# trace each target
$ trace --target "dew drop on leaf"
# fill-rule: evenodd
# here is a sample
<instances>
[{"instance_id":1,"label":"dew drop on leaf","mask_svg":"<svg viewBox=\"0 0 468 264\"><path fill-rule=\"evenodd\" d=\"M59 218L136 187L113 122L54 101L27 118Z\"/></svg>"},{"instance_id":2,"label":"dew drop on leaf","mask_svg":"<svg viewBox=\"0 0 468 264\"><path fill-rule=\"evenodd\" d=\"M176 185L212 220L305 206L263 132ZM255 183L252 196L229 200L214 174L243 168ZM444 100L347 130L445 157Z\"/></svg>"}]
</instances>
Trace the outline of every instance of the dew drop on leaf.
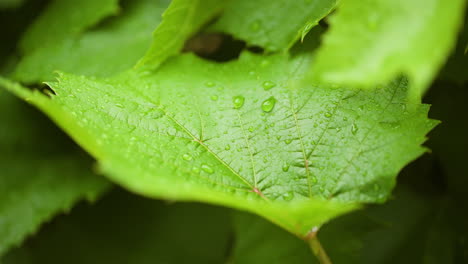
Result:
<instances>
[{"instance_id":1,"label":"dew drop on leaf","mask_svg":"<svg viewBox=\"0 0 468 264\"><path fill-rule=\"evenodd\" d=\"M357 133L358 129L357 125L354 123L353 123L351 127L351 130L352 134L356 135L355 134Z\"/></svg>"},{"instance_id":2,"label":"dew drop on leaf","mask_svg":"<svg viewBox=\"0 0 468 264\"><path fill-rule=\"evenodd\" d=\"M283 196L282 196L285 201L291 201L294 197L294 193L291 191L289 191L285 193L284 192Z\"/></svg>"},{"instance_id":3,"label":"dew drop on leaf","mask_svg":"<svg viewBox=\"0 0 468 264\"><path fill-rule=\"evenodd\" d=\"M333 117L331 116L333 115L329 112L327 112L323 115L327 118Z\"/></svg>"},{"instance_id":4,"label":"dew drop on leaf","mask_svg":"<svg viewBox=\"0 0 468 264\"><path fill-rule=\"evenodd\" d=\"M275 105L277 100L273 97L273 96L269 98L262 103L261 107L264 112L268 112L267 113L272 111Z\"/></svg>"},{"instance_id":5,"label":"dew drop on leaf","mask_svg":"<svg viewBox=\"0 0 468 264\"><path fill-rule=\"evenodd\" d=\"M312 184L313 183L317 183L318 181L317 177L313 176L311 179Z\"/></svg>"},{"instance_id":6,"label":"dew drop on leaf","mask_svg":"<svg viewBox=\"0 0 468 264\"><path fill-rule=\"evenodd\" d=\"M290 166L289 164L285 163L284 163L282 167L282 169L285 173L286 172L289 170Z\"/></svg>"},{"instance_id":7,"label":"dew drop on leaf","mask_svg":"<svg viewBox=\"0 0 468 264\"><path fill-rule=\"evenodd\" d=\"M259 31L261 26L260 22L259 21L255 21L250 25L250 29L255 32Z\"/></svg>"},{"instance_id":8,"label":"dew drop on leaf","mask_svg":"<svg viewBox=\"0 0 468 264\"><path fill-rule=\"evenodd\" d=\"M231 146L229 144L225 146L225 150L230 150L231 148Z\"/></svg>"},{"instance_id":9,"label":"dew drop on leaf","mask_svg":"<svg viewBox=\"0 0 468 264\"><path fill-rule=\"evenodd\" d=\"M264 89L265 91L266 89L266 91L271 89L276 86L276 84L270 81L265 81L265 83L264 81L262 85Z\"/></svg>"},{"instance_id":10,"label":"dew drop on leaf","mask_svg":"<svg viewBox=\"0 0 468 264\"><path fill-rule=\"evenodd\" d=\"M210 174L213 174L214 173L214 169L208 165L207 164L203 164L201 167L202 170Z\"/></svg>"},{"instance_id":11,"label":"dew drop on leaf","mask_svg":"<svg viewBox=\"0 0 468 264\"><path fill-rule=\"evenodd\" d=\"M116 104L115 105L115 106L120 108L124 108L124 106L122 104L118 103Z\"/></svg>"},{"instance_id":12,"label":"dew drop on leaf","mask_svg":"<svg viewBox=\"0 0 468 264\"><path fill-rule=\"evenodd\" d=\"M235 96L234 98L233 96L233 100L234 108L236 109L240 109L244 104L245 98L242 96Z\"/></svg>"},{"instance_id":13,"label":"dew drop on leaf","mask_svg":"<svg viewBox=\"0 0 468 264\"><path fill-rule=\"evenodd\" d=\"M188 154L183 154L182 158L185 160L189 161L192 160L192 156Z\"/></svg>"},{"instance_id":14,"label":"dew drop on leaf","mask_svg":"<svg viewBox=\"0 0 468 264\"><path fill-rule=\"evenodd\" d=\"M196 173L196 174L200 173L200 169L197 167L192 167L192 172Z\"/></svg>"},{"instance_id":15,"label":"dew drop on leaf","mask_svg":"<svg viewBox=\"0 0 468 264\"><path fill-rule=\"evenodd\" d=\"M288 139L284 140L285 143L289 145L293 140L291 139Z\"/></svg>"},{"instance_id":16,"label":"dew drop on leaf","mask_svg":"<svg viewBox=\"0 0 468 264\"><path fill-rule=\"evenodd\" d=\"M213 82L209 81L205 83L205 86L208 87L212 87L216 84Z\"/></svg>"},{"instance_id":17,"label":"dew drop on leaf","mask_svg":"<svg viewBox=\"0 0 468 264\"><path fill-rule=\"evenodd\" d=\"M213 101L217 101L218 100L218 96L216 95L214 95L209 98Z\"/></svg>"}]
</instances>

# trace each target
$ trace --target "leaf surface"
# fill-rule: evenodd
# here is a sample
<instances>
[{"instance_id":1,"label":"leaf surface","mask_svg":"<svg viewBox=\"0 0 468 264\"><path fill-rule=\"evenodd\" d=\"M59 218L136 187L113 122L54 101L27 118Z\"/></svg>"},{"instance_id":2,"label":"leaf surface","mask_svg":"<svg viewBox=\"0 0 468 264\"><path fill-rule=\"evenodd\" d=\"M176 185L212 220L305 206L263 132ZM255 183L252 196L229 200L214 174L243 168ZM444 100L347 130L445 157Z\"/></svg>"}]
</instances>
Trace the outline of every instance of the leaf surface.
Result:
<instances>
[{"instance_id":1,"label":"leaf surface","mask_svg":"<svg viewBox=\"0 0 468 264\"><path fill-rule=\"evenodd\" d=\"M69 35L57 40L53 43L45 44L24 55L17 66L12 76L16 80L28 83L34 83L53 80L55 76L54 71L58 70L92 76L110 76L130 68L143 56L151 41L151 33L155 26L159 24L161 15L168 4L168 0L134 0L124 4L118 16L113 17L104 24L77 35Z\"/></svg>"},{"instance_id":2,"label":"leaf surface","mask_svg":"<svg viewBox=\"0 0 468 264\"><path fill-rule=\"evenodd\" d=\"M222 64L207 62L189 54L172 59L154 74L132 71L114 78L100 79L61 74L59 82L49 84L57 95L50 99L38 93L31 93L12 83L4 81L9 89L37 105L55 120L82 146L100 161L102 170L114 180L132 190L149 196L209 202L254 211L298 235L305 235L310 228L355 207L356 202L383 202L394 185L394 177L404 165L425 151L420 145L425 139L425 135L437 122L427 119L428 106L406 104L406 82L401 79L373 91L359 91L340 88L303 84L302 79L309 67L310 57L302 55L289 59L284 55L265 57L245 53L238 61Z\"/></svg>"},{"instance_id":3,"label":"leaf surface","mask_svg":"<svg viewBox=\"0 0 468 264\"><path fill-rule=\"evenodd\" d=\"M321 19L327 15L335 8L337 1L333 0L290 1L286 0L275 1L263 0L252 1L248 0L239 0L235 1L230 1L223 14L217 22L212 26L212 30L224 32L232 35L237 38L244 40L250 45L254 45L263 47L269 51L287 50L295 41L318 23Z\"/></svg>"},{"instance_id":4,"label":"leaf surface","mask_svg":"<svg viewBox=\"0 0 468 264\"><path fill-rule=\"evenodd\" d=\"M17 245L27 236L35 232L43 222L48 220L57 213L69 209L79 200L86 198L92 200L109 187L108 183L91 172L89 162L84 156L69 148L71 142L56 128L42 116L5 91L0 89L0 150L0 239L0 255L4 254L10 247Z\"/></svg>"},{"instance_id":5,"label":"leaf surface","mask_svg":"<svg viewBox=\"0 0 468 264\"><path fill-rule=\"evenodd\" d=\"M106 17L117 13L119 9L118 4L118 0L102 0L98 1L92 0L82 0L78 1L70 0L53 0L39 16L33 24L29 27L24 36L19 43L19 47L22 52L26 53L45 45L52 44L69 36L77 34L96 24L101 20Z\"/></svg>"},{"instance_id":6,"label":"leaf surface","mask_svg":"<svg viewBox=\"0 0 468 264\"><path fill-rule=\"evenodd\" d=\"M155 69L168 58L177 54L181 51L186 40L194 34L203 26L221 12L227 1L209 0L173 0L163 15L163 19L161 23L156 29L153 34L153 41L145 56L140 60L136 66L138 68L149 70Z\"/></svg>"},{"instance_id":7,"label":"leaf surface","mask_svg":"<svg viewBox=\"0 0 468 264\"><path fill-rule=\"evenodd\" d=\"M446 57L455 45L456 36L461 24L465 5L465 1L461 0L446 1L440 0L395 1L391 0L348 0L343 2L336 14L330 18L330 30L324 38L323 44L317 53L317 59L311 72L315 78L333 83L340 83L371 87L388 81L403 73L408 76L412 84L411 97L420 98L444 62Z\"/></svg>"}]
</instances>

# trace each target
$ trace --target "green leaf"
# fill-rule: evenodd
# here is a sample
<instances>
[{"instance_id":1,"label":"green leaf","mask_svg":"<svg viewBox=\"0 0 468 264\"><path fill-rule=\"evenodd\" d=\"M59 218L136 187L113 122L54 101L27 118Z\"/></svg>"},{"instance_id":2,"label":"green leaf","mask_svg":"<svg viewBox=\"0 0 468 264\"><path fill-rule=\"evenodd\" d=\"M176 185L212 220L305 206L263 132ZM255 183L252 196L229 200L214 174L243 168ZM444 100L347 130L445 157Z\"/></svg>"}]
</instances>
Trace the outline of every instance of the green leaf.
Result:
<instances>
[{"instance_id":1,"label":"green leaf","mask_svg":"<svg viewBox=\"0 0 468 264\"><path fill-rule=\"evenodd\" d=\"M99 1L91 0L83 0L79 1L69 0L53 0L47 7L25 33L19 44L20 50L24 53L30 52L37 48L51 44L82 32L88 28L94 25L104 18L118 12L118 0L103 0Z\"/></svg>"},{"instance_id":2,"label":"green leaf","mask_svg":"<svg viewBox=\"0 0 468 264\"><path fill-rule=\"evenodd\" d=\"M242 213L236 213L233 220L235 229L235 243L230 258L232 263L253 264L276 264L287 263L292 264L317 263L311 251L305 242L261 218L252 214Z\"/></svg>"},{"instance_id":3,"label":"green leaf","mask_svg":"<svg viewBox=\"0 0 468 264\"><path fill-rule=\"evenodd\" d=\"M335 87L309 85L301 82L311 60L303 55L289 59L284 55L265 57L246 53L237 61L221 64L204 61L190 54L170 60L153 75L132 71L114 78L100 79L61 74L58 82L49 84L57 95L50 99L39 93L32 93L3 79L4 86L39 107L49 115L82 146L100 161L102 170L115 181L134 191L148 196L201 201L225 205L258 213L299 236L305 235L313 226L322 224L330 218L354 208L356 202L383 202L394 185L394 178L402 167L426 150L419 145L425 141L425 135L437 122L427 119L428 106L406 103L406 82L401 79L373 91L358 91Z\"/></svg>"},{"instance_id":4,"label":"green leaf","mask_svg":"<svg viewBox=\"0 0 468 264\"><path fill-rule=\"evenodd\" d=\"M47 45L42 45L33 51L26 53L20 61L12 77L16 80L28 83L34 83L53 80L55 76L54 71L58 70L93 76L109 76L131 68L145 52L151 40L151 32L160 21L160 16L167 5L168 0L133 0L124 5L120 14L100 26L78 35L70 35Z\"/></svg>"},{"instance_id":5,"label":"green leaf","mask_svg":"<svg viewBox=\"0 0 468 264\"><path fill-rule=\"evenodd\" d=\"M406 188L400 188L395 194L395 199L384 205L371 207L363 211L351 214L333 221L324 226L320 232L321 241L335 263L380 263L384 264L397 263L465 263L460 259L456 260L457 247L465 237L457 237L461 230L467 224L457 225L456 215L462 216L455 211L451 200L446 197L429 196L411 192ZM336 240L340 241L338 246Z\"/></svg>"},{"instance_id":6,"label":"green leaf","mask_svg":"<svg viewBox=\"0 0 468 264\"><path fill-rule=\"evenodd\" d=\"M75 150L63 147L70 146L71 142L57 129L46 122L45 118L22 103L11 95L7 94L4 90L0 90L0 146L0 205L0 255L4 254L8 249L19 244L27 236L35 232L43 222L48 220L60 211L68 210L79 200L86 198L92 201L109 186L107 182L93 174L90 170L89 161Z\"/></svg>"},{"instance_id":7,"label":"green leaf","mask_svg":"<svg viewBox=\"0 0 468 264\"><path fill-rule=\"evenodd\" d=\"M443 197L433 197L411 192L406 186L395 191L394 199L383 205L373 206L339 217L324 225L318 233L322 244L333 263L361 264L420 263L465 263L465 259L459 252L466 238L459 232L466 232L466 217L458 220L462 214L456 212L452 201ZM254 263L258 264L277 263L318 263L311 254L305 243L271 224L253 215L243 214L237 214L234 219L236 240L231 258L233 263Z\"/></svg>"},{"instance_id":8,"label":"green leaf","mask_svg":"<svg viewBox=\"0 0 468 264\"><path fill-rule=\"evenodd\" d=\"M245 0L236 0L229 3L220 19L213 25L212 29L230 34L237 38L244 40L250 45L255 45L263 47L269 51L276 51L288 49L300 37L302 37L324 17L330 13L335 7L338 1L334 0L318 0L298 1L278 0L280 1L260 0L255 1Z\"/></svg>"},{"instance_id":9,"label":"green leaf","mask_svg":"<svg viewBox=\"0 0 468 264\"><path fill-rule=\"evenodd\" d=\"M173 0L163 15L163 19L161 23L156 29L153 34L153 41L145 56L139 61L136 67L150 70L156 68L168 58L177 54L181 51L186 40L195 33L215 16L221 12L227 1L209 0Z\"/></svg>"},{"instance_id":10,"label":"green leaf","mask_svg":"<svg viewBox=\"0 0 468 264\"><path fill-rule=\"evenodd\" d=\"M317 59L311 72L314 77L327 82L349 84L369 87L373 87L377 84L386 82L403 73L408 76L412 85L411 96L415 98L420 98L443 64L446 57L454 46L457 34L461 24L465 5L465 0L418 0L414 1L398 0L348 0L343 2L336 14L330 18L331 29L324 38L322 46L317 53Z\"/></svg>"},{"instance_id":11,"label":"green leaf","mask_svg":"<svg viewBox=\"0 0 468 264\"><path fill-rule=\"evenodd\" d=\"M216 264L223 263L228 249L231 228L230 224L230 216L226 210L201 204L169 204L159 201L147 199L119 191L104 197L93 206L83 204L74 209L70 214L58 217L34 237L28 240L21 248L13 251L5 257L4 264L35 263L56 264L110 263L119 264L138 263L185 263Z\"/></svg>"}]
</instances>

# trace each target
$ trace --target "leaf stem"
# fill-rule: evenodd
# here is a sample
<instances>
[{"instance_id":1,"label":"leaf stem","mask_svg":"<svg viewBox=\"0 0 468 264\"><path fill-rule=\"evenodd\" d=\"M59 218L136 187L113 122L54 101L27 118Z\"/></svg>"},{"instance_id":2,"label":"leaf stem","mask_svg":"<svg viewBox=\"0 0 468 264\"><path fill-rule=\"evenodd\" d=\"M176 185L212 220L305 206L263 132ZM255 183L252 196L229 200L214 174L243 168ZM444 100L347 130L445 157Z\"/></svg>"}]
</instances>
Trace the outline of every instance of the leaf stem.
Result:
<instances>
[{"instance_id":1,"label":"leaf stem","mask_svg":"<svg viewBox=\"0 0 468 264\"><path fill-rule=\"evenodd\" d=\"M315 227L307 234L306 239L307 243L308 243L310 248L321 264L332 264L332 263L325 250L321 244L317 236L318 228L319 227Z\"/></svg>"}]
</instances>

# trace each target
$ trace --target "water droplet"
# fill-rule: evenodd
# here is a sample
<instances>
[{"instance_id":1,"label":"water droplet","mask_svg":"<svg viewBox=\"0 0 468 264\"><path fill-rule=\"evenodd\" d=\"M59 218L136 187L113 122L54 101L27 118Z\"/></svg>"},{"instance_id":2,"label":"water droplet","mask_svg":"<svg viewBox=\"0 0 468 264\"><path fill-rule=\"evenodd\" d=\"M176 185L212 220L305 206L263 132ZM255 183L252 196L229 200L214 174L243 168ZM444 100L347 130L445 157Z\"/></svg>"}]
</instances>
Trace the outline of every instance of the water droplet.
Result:
<instances>
[{"instance_id":1,"label":"water droplet","mask_svg":"<svg viewBox=\"0 0 468 264\"><path fill-rule=\"evenodd\" d=\"M115 106L120 108L124 108L124 106L122 104L118 103L116 104L115 105Z\"/></svg>"},{"instance_id":2,"label":"water droplet","mask_svg":"<svg viewBox=\"0 0 468 264\"><path fill-rule=\"evenodd\" d=\"M182 156L184 160L190 161L191 159L192 161L192 156L188 154L183 154L183 156Z\"/></svg>"},{"instance_id":3,"label":"water droplet","mask_svg":"<svg viewBox=\"0 0 468 264\"><path fill-rule=\"evenodd\" d=\"M325 112L327 113L324 113L324 115L327 119L328 118L332 117L332 114L329 112Z\"/></svg>"},{"instance_id":4,"label":"water droplet","mask_svg":"<svg viewBox=\"0 0 468 264\"><path fill-rule=\"evenodd\" d=\"M351 131L354 136L357 132L358 130L358 129L357 125L354 123L353 123L351 127Z\"/></svg>"},{"instance_id":5,"label":"water droplet","mask_svg":"<svg viewBox=\"0 0 468 264\"><path fill-rule=\"evenodd\" d=\"M192 172L197 173L197 174L200 173L200 169L197 167L192 167Z\"/></svg>"},{"instance_id":6,"label":"water droplet","mask_svg":"<svg viewBox=\"0 0 468 264\"><path fill-rule=\"evenodd\" d=\"M290 166L289 164L285 163L284 163L282 167L282 169L285 173L286 172L289 170Z\"/></svg>"},{"instance_id":7,"label":"water droplet","mask_svg":"<svg viewBox=\"0 0 468 264\"><path fill-rule=\"evenodd\" d=\"M209 82L205 82L205 86L208 87L212 87L216 84L214 82L208 81Z\"/></svg>"},{"instance_id":8,"label":"water droplet","mask_svg":"<svg viewBox=\"0 0 468 264\"><path fill-rule=\"evenodd\" d=\"M224 89L224 87L222 86L220 86L218 87L217 88L218 91L223 91Z\"/></svg>"},{"instance_id":9,"label":"water droplet","mask_svg":"<svg viewBox=\"0 0 468 264\"><path fill-rule=\"evenodd\" d=\"M284 192L283 196L282 196L285 201L291 201L294 197L294 193L291 191L289 191L285 193Z\"/></svg>"},{"instance_id":10,"label":"water droplet","mask_svg":"<svg viewBox=\"0 0 468 264\"><path fill-rule=\"evenodd\" d=\"M265 59L266 60L262 60L260 64L262 67L265 67L269 65L270 63L270 61Z\"/></svg>"},{"instance_id":11,"label":"water droplet","mask_svg":"<svg viewBox=\"0 0 468 264\"><path fill-rule=\"evenodd\" d=\"M289 145L291 143L292 143L293 140L291 139L288 139L284 140L285 143Z\"/></svg>"},{"instance_id":12,"label":"water droplet","mask_svg":"<svg viewBox=\"0 0 468 264\"><path fill-rule=\"evenodd\" d=\"M203 164L201 167L202 170L210 174L213 174L214 173L214 169L208 165L207 164Z\"/></svg>"},{"instance_id":13,"label":"water droplet","mask_svg":"<svg viewBox=\"0 0 468 264\"><path fill-rule=\"evenodd\" d=\"M249 75L253 75L252 76L256 74L256 72L252 70L253 71L249 71Z\"/></svg>"},{"instance_id":14,"label":"water droplet","mask_svg":"<svg viewBox=\"0 0 468 264\"><path fill-rule=\"evenodd\" d=\"M259 31L261 26L260 22L259 21L255 21L250 25L250 29L255 32Z\"/></svg>"},{"instance_id":15,"label":"water droplet","mask_svg":"<svg viewBox=\"0 0 468 264\"><path fill-rule=\"evenodd\" d=\"M273 97L273 96L269 98L262 103L261 107L264 112L268 112L267 113L272 111L274 107L277 100Z\"/></svg>"},{"instance_id":16,"label":"water droplet","mask_svg":"<svg viewBox=\"0 0 468 264\"><path fill-rule=\"evenodd\" d=\"M265 81L265 83L264 81L262 85L264 89L265 91L266 89L266 91L271 89L276 86L276 84L270 81Z\"/></svg>"},{"instance_id":17,"label":"water droplet","mask_svg":"<svg viewBox=\"0 0 468 264\"><path fill-rule=\"evenodd\" d=\"M216 95L214 95L209 98L213 101L217 101L218 100L218 96Z\"/></svg>"},{"instance_id":18,"label":"water droplet","mask_svg":"<svg viewBox=\"0 0 468 264\"><path fill-rule=\"evenodd\" d=\"M235 96L234 98L233 96L233 100L234 108L236 109L240 109L244 104L245 98L242 96Z\"/></svg>"},{"instance_id":19,"label":"water droplet","mask_svg":"<svg viewBox=\"0 0 468 264\"><path fill-rule=\"evenodd\" d=\"M225 146L225 150L230 150L231 148L231 146L229 144Z\"/></svg>"},{"instance_id":20,"label":"water droplet","mask_svg":"<svg viewBox=\"0 0 468 264\"><path fill-rule=\"evenodd\" d=\"M314 183L314 184L318 182L318 181L317 177L313 176L311 179L312 183Z\"/></svg>"},{"instance_id":21,"label":"water droplet","mask_svg":"<svg viewBox=\"0 0 468 264\"><path fill-rule=\"evenodd\" d=\"M249 126L248 131L251 132L255 131L255 128L254 127L250 127Z\"/></svg>"}]
</instances>

